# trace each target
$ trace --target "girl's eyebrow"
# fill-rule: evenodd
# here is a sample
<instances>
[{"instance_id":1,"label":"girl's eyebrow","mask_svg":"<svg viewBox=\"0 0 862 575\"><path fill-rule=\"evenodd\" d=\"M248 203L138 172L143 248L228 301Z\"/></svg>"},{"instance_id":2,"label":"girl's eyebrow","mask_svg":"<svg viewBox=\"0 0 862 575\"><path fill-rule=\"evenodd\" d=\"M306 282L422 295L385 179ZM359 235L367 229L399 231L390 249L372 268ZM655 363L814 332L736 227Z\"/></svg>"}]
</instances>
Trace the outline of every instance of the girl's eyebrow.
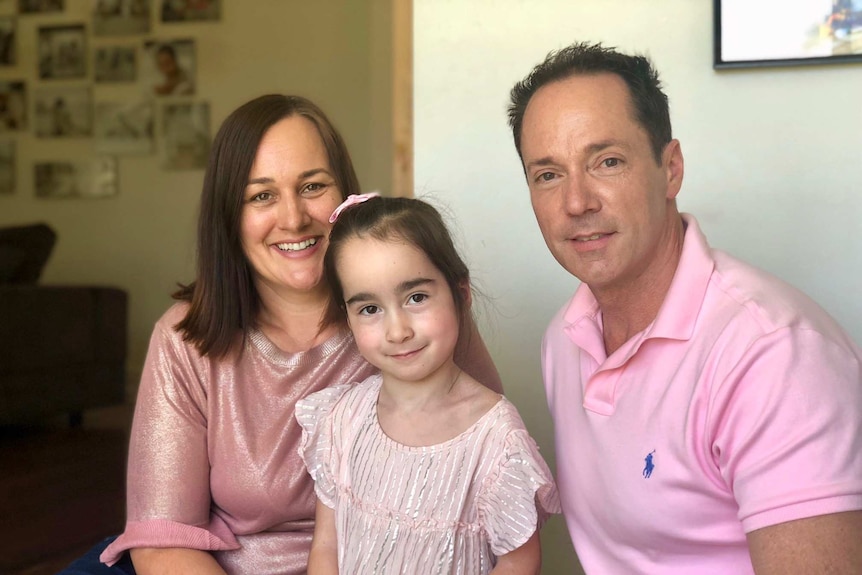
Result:
<instances>
[{"instance_id":1,"label":"girl's eyebrow","mask_svg":"<svg viewBox=\"0 0 862 575\"><path fill-rule=\"evenodd\" d=\"M402 293L410 291L420 286L434 283L433 279L420 277L402 282L397 286L396 290L398 293ZM360 292L345 300L345 304L350 305L360 302L374 300L375 296L371 293L367 292Z\"/></svg>"}]
</instances>

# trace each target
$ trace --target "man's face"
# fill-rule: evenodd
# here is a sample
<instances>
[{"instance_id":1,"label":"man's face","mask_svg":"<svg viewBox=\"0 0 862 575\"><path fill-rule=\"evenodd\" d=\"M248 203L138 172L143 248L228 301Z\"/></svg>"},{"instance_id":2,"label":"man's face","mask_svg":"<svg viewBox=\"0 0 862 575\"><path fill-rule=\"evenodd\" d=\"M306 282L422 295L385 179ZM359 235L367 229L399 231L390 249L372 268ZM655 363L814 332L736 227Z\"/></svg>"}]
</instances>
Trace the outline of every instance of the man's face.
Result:
<instances>
[{"instance_id":1,"label":"man's face","mask_svg":"<svg viewBox=\"0 0 862 575\"><path fill-rule=\"evenodd\" d=\"M672 243L669 234L679 220L673 200L678 192L682 178L682 157L677 140L667 145L659 164L654 157L647 132L636 122L627 86L617 75L605 74L575 76L543 86L531 98L524 115L521 139L521 153L536 218L547 245L558 262L568 271L590 286L594 293L650 285L650 270L661 269Z\"/></svg>"}]
</instances>

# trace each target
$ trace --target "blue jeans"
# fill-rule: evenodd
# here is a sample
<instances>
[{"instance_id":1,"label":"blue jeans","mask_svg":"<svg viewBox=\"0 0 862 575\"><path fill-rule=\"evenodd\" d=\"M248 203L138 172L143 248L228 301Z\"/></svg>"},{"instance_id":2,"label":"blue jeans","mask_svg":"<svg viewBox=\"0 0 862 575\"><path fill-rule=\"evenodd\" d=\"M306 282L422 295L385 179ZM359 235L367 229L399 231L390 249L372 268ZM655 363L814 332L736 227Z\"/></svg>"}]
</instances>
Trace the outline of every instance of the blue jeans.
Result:
<instances>
[{"instance_id":1,"label":"blue jeans","mask_svg":"<svg viewBox=\"0 0 862 575\"><path fill-rule=\"evenodd\" d=\"M135 571L128 553L124 554L121 560L110 568L99 561L99 557L102 552L117 536L107 538L96 545L92 548L83 556L72 563L56 575L136 575Z\"/></svg>"}]
</instances>

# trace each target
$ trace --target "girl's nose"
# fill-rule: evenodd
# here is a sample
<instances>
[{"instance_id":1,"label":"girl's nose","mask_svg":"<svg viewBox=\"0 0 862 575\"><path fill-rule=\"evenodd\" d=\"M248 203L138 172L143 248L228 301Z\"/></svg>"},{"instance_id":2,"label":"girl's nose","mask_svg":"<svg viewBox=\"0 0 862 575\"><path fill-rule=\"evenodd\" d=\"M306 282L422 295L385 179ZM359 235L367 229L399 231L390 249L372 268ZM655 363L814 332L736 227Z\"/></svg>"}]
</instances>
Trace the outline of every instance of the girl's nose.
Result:
<instances>
[{"instance_id":1,"label":"girl's nose","mask_svg":"<svg viewBox=\"0 0 862 575\"><path fill-rule=\"evenodd\" d=\"M401 311L388 314L386 330L387 341L394 343L400 343L406 341L414 334L408 320Z\"/></svg>"}]
</instances>

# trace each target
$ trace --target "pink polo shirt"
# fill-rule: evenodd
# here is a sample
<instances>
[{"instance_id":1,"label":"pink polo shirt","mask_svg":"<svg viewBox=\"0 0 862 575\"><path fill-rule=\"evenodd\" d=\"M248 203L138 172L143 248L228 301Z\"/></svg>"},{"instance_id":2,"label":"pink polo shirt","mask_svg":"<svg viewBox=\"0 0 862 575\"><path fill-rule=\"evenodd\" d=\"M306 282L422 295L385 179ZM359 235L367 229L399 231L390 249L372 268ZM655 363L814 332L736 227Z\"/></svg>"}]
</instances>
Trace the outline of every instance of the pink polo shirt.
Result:
<instances>
[{"instance_id":1,"label":"pink polo shirt","mask_svg":"<svg viewBox=\"0 0 862 575\"><path fill-rule=\"evenodd\" d=\"M783 282L720 251L710 249L693 216L683 214L687 225L681 262L655 321L608 357L603 344L601 312L589 288L582 284L571 301L558 312L547 329L542 348L543 375L555 429L558 485L570 534L585 571L604 575L642 573L720 575L753 573L745 533L767 526L816 515L862 509L862 353L840 326L810 298Z\"/></svg>"}]
</instances>

